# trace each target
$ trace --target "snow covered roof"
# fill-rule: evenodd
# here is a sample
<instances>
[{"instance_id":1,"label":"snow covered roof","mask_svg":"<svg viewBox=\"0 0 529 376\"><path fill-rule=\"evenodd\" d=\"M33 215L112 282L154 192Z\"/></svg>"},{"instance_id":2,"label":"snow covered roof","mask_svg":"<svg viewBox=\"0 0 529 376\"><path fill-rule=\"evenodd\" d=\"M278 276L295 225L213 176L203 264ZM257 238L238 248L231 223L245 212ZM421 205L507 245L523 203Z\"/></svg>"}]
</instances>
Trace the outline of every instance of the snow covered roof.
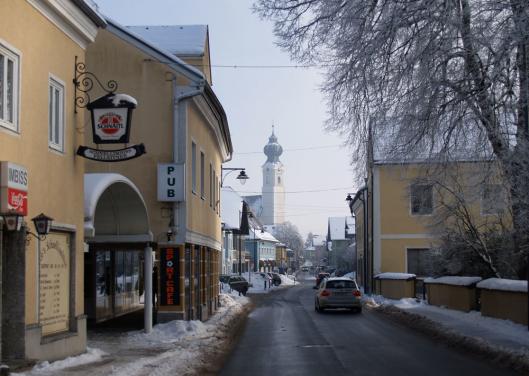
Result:
<instances>
[{"instance_id":1,"label":"snow covered roof","mask_svg":"<svg viewBox=\"0 0 529 376\"><path fill-rule=\"evenodd\" d=\"M475 284L480 281L481 281L482 277L476 277L454 276L445 276L437 278L426 278L423 283L430 284L442 284L456 286L471 286Z\"/></svg>"},{"instance_id":2,"label":"snow covered roof","mask_svg":"<svg viewBox=\"0 0 529 376\"><path fill-rule=\"evenodd\" d=\"M328 217L328 240L332 241L335 240L346 240L346 229L345 231L346 223L346 217Z\"/></svg>"},{"instance_id":3,"label":"snow covered roof","mask_svg":"<svg viewBox=\"0 0 529 376\"><path fill-rule=\"evenodd\" d=\"M381 279L400 280L408 280L416 278L416 274L403 273L399 273L385 272L387 273L382 273L375 276L375 279Z\"/></svg>"},{"instance_id":4,"label":"snow covered roof","mask_svg":"<svg viewBox=\"0 0 529 376\"><path fill-rule=\"evenodd\" d=\"M182 56L203 56L205 53L208 30L208 25L168 25L154 26L146 25L144 26L127 26L128 29L141 36L145 39L153 43L159 47L175 55Z\"/></svg>"},{"instance_id":5,"label":"snow covered roof","mask_svg":"<svg viewBox=\"0 0 529 376\"><path fill-rule=\"evenodd\" d=\"M240 225L240 215L242 212L242 197L235 191L230 187L221 187L221 220L226 230L235 229L239 229Z\"/></svg>"},{"instance_id":6,"label":"snow covered roof","mask_svg":"<svg viewBox=\"0 0 529 376\"><path fill-rule=\"evenodd\" d=\"M516 292L528 292L527 285L527 281L523 280L515 280L494 278L490 278L485 280L478 283L477 287L481 289L498 290Z\"/></svg>"},{"instance_id":7,"label":"snow covered roof","mask_svg":"<svg viewBox=\"0 0 529 376\"><path fill-rule=\"evenodd\" d=\"M150 56L159 61L165 63L170 67L183 74L190 79L203 82L205 78L204 74L198 69L184 62L184 61L140 35L126 27L111 19L106 17L107 25L108 23L107 30L126 41L130 43Z\"/></svg>"},{"instance_id":8,"label":"snow covered roof","mask_svg":"<svg viewBox=\"0 0 529 376\"><path fill-rule=\"evenodd\" d=\"M279 243L279 239L278 241L273 235L266 231L262 232L259 228L252 228L250 229L250 233L248 236L248 240L253 240L255 235L255 239L259 240L272 242L277 243Z\"/></svg>"},{"instance_id":9,"label":"snow covered roof","mask_svg":"<svg viewBox=\"0 0 529 376\"><path fill-rule=\"evenodd\" d=\"M93 0L73 0L72 2L80 8L91 20L93 22L98 26L104 28L107 24L103 15L99 11L96 5Z\"/></svg>"}]
</instances>

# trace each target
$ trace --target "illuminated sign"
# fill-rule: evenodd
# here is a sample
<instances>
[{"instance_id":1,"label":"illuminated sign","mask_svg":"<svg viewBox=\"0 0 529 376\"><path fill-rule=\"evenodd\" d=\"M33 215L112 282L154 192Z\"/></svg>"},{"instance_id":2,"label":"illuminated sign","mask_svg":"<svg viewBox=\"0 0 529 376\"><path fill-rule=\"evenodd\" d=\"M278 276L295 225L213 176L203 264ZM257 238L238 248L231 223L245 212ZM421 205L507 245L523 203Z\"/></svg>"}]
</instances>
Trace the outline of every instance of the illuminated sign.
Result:
<instances>
[{"instance_id":1,"label":"illuminated sign","mask_svg":"<svg viewBox=\"0 0 529 376\"><path fill-rule=\"evenodd\" d=\"M180 288L179 281L180 283L179 253L178 249L172 248L164 248L160 250L160 302L161 306L180 305Z\"/></svg>"}]
</instances>

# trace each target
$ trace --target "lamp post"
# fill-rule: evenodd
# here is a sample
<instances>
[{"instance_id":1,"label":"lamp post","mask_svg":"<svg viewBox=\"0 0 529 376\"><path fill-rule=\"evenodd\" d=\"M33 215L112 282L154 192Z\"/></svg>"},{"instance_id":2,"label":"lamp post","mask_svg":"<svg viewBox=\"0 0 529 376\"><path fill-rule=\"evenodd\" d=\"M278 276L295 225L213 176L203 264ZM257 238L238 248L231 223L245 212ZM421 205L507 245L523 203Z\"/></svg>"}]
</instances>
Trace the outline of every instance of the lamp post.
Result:
<instances>
[{"instance_id":1,"label":"lamp post","mask_svg":"<svg viewBox=\"0 0 529 376\"><path fill-rule=\"evenodd\" d=\"M223 183L225 178L226 177L231 173L234 171L240 171L239 175L235 178L239 180L242 185L244 185L249 178L245 171L245 168L236 168L222 167L221 170L222 170L221 177L221 187L223 187ZM223 174L226 170L227 172L228 173L224 174Z\"/></svg>"}]
</instances>

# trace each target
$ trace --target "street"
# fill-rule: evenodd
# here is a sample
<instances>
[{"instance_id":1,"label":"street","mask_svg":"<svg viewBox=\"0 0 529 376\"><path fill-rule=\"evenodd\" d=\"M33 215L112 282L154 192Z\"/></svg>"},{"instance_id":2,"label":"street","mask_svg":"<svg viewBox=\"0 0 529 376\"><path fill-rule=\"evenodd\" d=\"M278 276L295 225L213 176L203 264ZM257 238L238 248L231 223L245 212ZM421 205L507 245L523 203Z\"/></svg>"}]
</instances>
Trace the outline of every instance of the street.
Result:
<instances>
[{"instance_id":1,"label":"street","mask_svg":"<svg viewBox=\"0 0 529 376\"><path fill-rule=\"evenodd\" d=\"M512 370L496 368L485 361L449 348L388 320L381 316L366 309L360 315L346 311L327 311L321 315L314 310L314 280L307 279L308 273L300 274L301 284L295 287L282 290L260 297L255 309L250 315L239 342L223 368L220 375L407 375L513 375Z\"/></svg>"}]
</instances>

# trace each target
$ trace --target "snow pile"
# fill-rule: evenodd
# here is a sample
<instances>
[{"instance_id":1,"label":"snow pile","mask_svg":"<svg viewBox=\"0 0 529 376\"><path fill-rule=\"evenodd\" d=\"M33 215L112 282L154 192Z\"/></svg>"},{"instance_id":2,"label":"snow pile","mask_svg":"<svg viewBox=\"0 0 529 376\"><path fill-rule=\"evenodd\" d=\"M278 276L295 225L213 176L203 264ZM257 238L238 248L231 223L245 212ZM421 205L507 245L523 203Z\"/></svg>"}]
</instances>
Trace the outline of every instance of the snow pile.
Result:
<instances>
[{"instance_id":1,"label":"snow pile","mask_svg":"<svg viewBox=\"0 0 529 376\"><path fill-rule=\"evenodd\" d=\"M353 280L356 280L356 272L350 272L343 275L344 278L349 278Z\"/></svg>"},{"instance_id":2,"label":"snow pile","mask_svg":"<svg viewBox=\"0 0 529 376\"><path fill-rule=\"evenodd\" d=\"M108 98L111 99L114 106L114 107L118 107L121 103L121 101L128 102L129 102L137 106L138 104L137 100L133 97L129 95L125 94L114 94L113 97Z\"/></svg>"},{"instance_id":3,"label":"snow pile","mask_svg":"<svg viewBox=\"0 0 529 376\"><path fill-rule=\"evenodd\" d=\"M299 284L300 283L295 280L295 276L291 275L286 275L280 274L281 280L282 282L280 286L291 286Z\"/></svg>"},{"instance_id":4,"label":"snow pile","mask_svg":"<svg viewBox=\"0 0 529 376\"><path fill-rule=\"evenodd\" d=\"M51 363L47 361L40 362L34 367L34 371L44 373L52 373L59 370L67 368L79 366L99 361L108 354L103 351L88 347L87 352L78 356L70 357L62 360L56 361ZM17 375L14 372L13 375Z\"/></svg>"},{"instance_id":5,"label":"snow pile","mask_svg":"<svg viewBox=\"0 0 529 376\"><path fill-rule=\"evenodd\" d=\"M90 347L87 353L51 363L42 361L29 371L18 376L79 375L112 375L116 376L157 375L197 374L197 370L202 368L214 361L216 356L223 353L228 348L227 344L233 332L233 326L240 321L238 317L242 314L250 299L222 293L219 297L221 305L214 315L206 322L194 321L182 321L178 320L156 325L150 334L139 331L121 333L107 332L94 334L89 340ZM104 350L92 348L94 344Z\"/></svg>"},{"instance_id":6,"label":"snow pile","mask_svg":"<svg viewBox=\"0 0 529 376\"><path fill-rule=\"evenodd\" d=\"M470 286L475 284L480 281L481 281L482 277L474 277L452 276L445 276L437 278L426 278L423 283L430 284L441 284L457 286Z\"/></svg>"},{"instance_id":7,"label":"snow pile","mask_svg":"<svg viewBox=\"0 0 529 376\"><path fill-rule=\"evenodd\" d=\"M509 320L505 320L483 316L478 311L465 312L429 305L423 301L410 298L395 300L388 299L381 296L370 296L363 299L366 305L373 307L384 306L393 306L407 312L422 316L457 334L468 337L495 347L509 353L522 355L529 358L529 337L527 334L527 326L515 323Z\"/></svg>"},{"instance_id":8,"label":"snow pile","mask_svg":"<svg viewBox=\"0 0 529 376\"><path fill-rule=\"evenodd\" d=\"M491 278L486 280L482 281L477 284L477 287L481 289L498 290L516 292L528 292L527 285L527 281L521 280L513 280L505 279Z\"/></svg>"},{"instance_id":9,"label":"snow pile","mask_svg":"<svg viewBox=\"0 0 529 376\"><path fill-rule=\"evenodd\" d=\"M382 273L375 276L375 279L381 279L400 280L407 280L416 278L416 274L401 273L397 273L387 272L386 273Z\"/></svg>"}]
</instances>

